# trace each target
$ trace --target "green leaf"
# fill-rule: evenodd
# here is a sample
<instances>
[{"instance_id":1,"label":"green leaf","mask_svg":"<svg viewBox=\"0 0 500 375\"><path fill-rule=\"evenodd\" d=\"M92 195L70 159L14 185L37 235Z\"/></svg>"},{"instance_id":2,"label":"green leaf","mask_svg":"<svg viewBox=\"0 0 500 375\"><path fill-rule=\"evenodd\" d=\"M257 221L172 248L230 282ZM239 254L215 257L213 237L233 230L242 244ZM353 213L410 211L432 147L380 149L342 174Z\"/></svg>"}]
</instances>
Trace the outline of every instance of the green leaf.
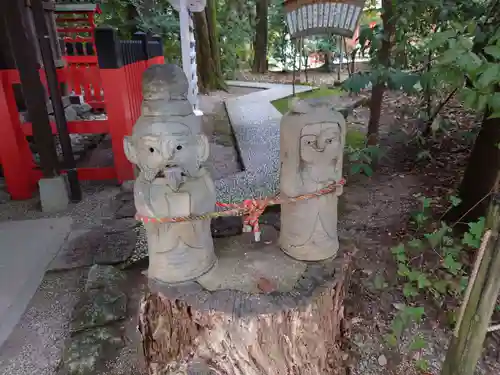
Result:
<instances>
[{"instance_id":1,"label":"green leaf","mask_svg":"<svg viewBox=\"0 0 500 375\"><path fill-rule=\"evenodd\" d=\"M484 48L484 52L489 55L496 59L500 59L500 46L496 45L489 45Z\"/></svg>"},{"instance_id":2,"label":"green leaf","mask_svg":"<svg viewBox=\"0 0 500 375\"><path fill-rule=\"evenodd\" d=\"M445 294L447 290L448 284L449 283L445 280L437 280L432 283L433 288L434 288L441 294Z\"/></svg>"},{"instance_id":3,"label":"green leaf","mask_svg":"<svg viewBox=\"0 0 500 375\"><path fill-rule=\"evenodd\" d=\"M469 88L464 88L461 93L464 101L464 104L467 108L474 109L478 98L478 94L476 91Z\"/></svg>"},{"instance_id":4,"label":"green leaf","mask_svg":"<svg viewBox=\"0 0 500 375\"><path fill-rule=\"evenodd\" d=\"M407 276L410 281L417 281L421 273L419 270L411 270Z\"/></svg>"},{"instance_id":5,"label":"green leaf","mask_svg":"<svg viewBox=\"0 0 500 375\"><path fill-rule=\"evenodd\" d=\"M356 93L361 91L361 90L366 88L371 81L373 77L368 73L360 72L362 73L356 73L354 74L343 83L343 88L347 91L351 91Z\"/></svg>"},{"instance_id":6,"label":"green leaf","mask_svg":"<svg viewBox=\"0 0 500 375\"><path fill-rule=\"evenodd\" d=\"M469 246L473 248L479 248L480 244L480 240L479 240L468 232L465 232L462 241L462 243Z\"/></svg>"},{"instance_id":7,"label":"green leaf","mask_svg":"<svg viewBox=\"0 0 500 375\"><path fill-rule=\"evenodd\" d=\"M350 169L351 173L352 174L356 174L360 173L361 169L361 164L353 164Z\"/></svg>"},{"instance_id":8,"label":"green leaf","mask_svg":"<svg viewBox=\"0 0 500 375\"><path fill-rule=\"evenodd\" d=\"M449 199L453 207L455 207L459 206L462 201L459 197L455 196L454 197L453 195L449 197Z\"/></svg>"},{"instance_id":9,"label":"green leaf","mask_svg":"<svg viewBox=\"0 0 500 375\"><path fill-rule=\"evenodd\" d=\"M451 255L447 255L443 260L442 264L448 271L454 275L457 275L459 270L463 267L461 263L456 261L454 257Z\"/></svg>"},{"instance_id":10,"label":"green leaf","mask_svg":"<svg viewBox=\"0 0 500 375\"><path fill-rule=\"evenodd\" d=\"M370 166L366 164L362 164L361 167L364 173L367 177L371 177L373 174L373 170Z\"/></svg>"},{"instance_id":11,"label":"green leaf","mask_svg":"<svg viewBox=\"0 0 500 375\"><path fill-rule=\"evenodd\" d=\"M401 263L399 264L398 265L398 275L403 277L407 277L410 272L410 271L406 265Z\"/></svg>"},{"instance_id":12,"label":"green leaf","mask_svg":"<svg viewBox=\"0 0 500 375\"><path fill-rule=\"evenodd\" d=\"M498 112L496 112L489 116L488 118L491 119L496 118L500 118L500 111Z\"/></svg>"},{"instance_id":13,"label":"green leaf","mask_svg":"<svg viewBox=\"0 0 500 375\"><path fill-rule=\"evenodd\" d=\"M423 337L423 336L419 334L419 335L416 336L412 342L409 347L409 350L413 352L414 351L418 351L426 347L427 345L427 343Z\"/></svg>"},{"instance_id":14,"label":"green leaf","mask_svg":"<svg viewBox=\"0 0 500 375\"><path fill-rule=\"evenodd\" d=\"M391 326L391 328L396 338L399 338L403 332L404 328L404 323L402 319L398 316L396 316L393 320Z\"/></svg>"},{"instance_id":15,"label":"green leaf","mask_svg":"<svg viewBox=\"0 0 500 375\"><path fill-rule=\"evenodd\" d=\"M398 344L398 338L393 334L388 334L384 336L384 339L388 346L392 348L396 348Z\"/></svg>"},{"instance_id":16,"label":"green leaf","mask_svg":"<svg viewBox=\"0 0 500 375\"><path fill-rule=\"evenodd\" d=\"M431 246L434 248L439 247L437 246L441 244L443 238L447 232L448 232L449 228L446 224L446 223L442 222L441 224L441 228L438 230L432 233L425 234L424 237L427 238Z\"/></svg>"},{"instance_id":17,"label":"green leaf","mask_svg":"<svg viewBox=\"0 0 500 375\"><path fill-rule=\"evenodd\" d=\"M425 311L424 307L407 307L404 311L405 315L409 317L416 322L420 322L422 319L425 313Z\"/></svg>"},{"instance_id":18,"label":"green leaf","mask_svg":"<svg viewBox=\"0 0 500 375\"><path fill-rule=\"evenodd\" d=\"M483 89L487 88L500 81L500 66L499 64L487 63L487 67L476 82L476 86Z\"/></svg>"},{"instance_id":19,"label":"green leaf","mask_svg":"<svg viewBox=\"0 0 500 375\"><path fill-rule=\"evenodd\" d=\"M431 286L431 282L428 279L425 274L422 273L418 276L417 281L417 285L419 289L422 289Z\"/></svg>"},{"instance_id":20,"label":"green leaf","mask_svg":"<svg viewBox=\"0 0 500 375\"><path fill-rule=\"evenodd\" d=\"M462 53L461 51L454 49L447 49L443 54L439 60L439 64L446 65L454 63L460 56L461 58Z\"/></svg>"},{"instance_id":21,"label":"green leaf","mask_svg":"<svg viewBox=\"0 0 500 375\"><path fill-rule=\"evenodd\" d=\"M489 94L485 95L480 95L478 96L478 100L476 106L476 110L478 111L482 111L485 109L488 102L489 96Z\"/></svg>"},{"instance_id":22,"label":"green leaf","mask_svg":"<svg viewBox=\"0 0 500 375\"><path fill-rule=\"evenodd\" d=\"M419 239L415 239L415 238L408 242L408 245L413 248L418 249L422 248L423 244L423 241Z\"/></svg>"},{"instance_id":23,"label":"green leaf","mask_svg":"<svg viewBox=\"0 0 500 375\"><path fill-rule=\"evenodd\" d=\"M429 364L427 360L421 358L414 361L416 367L419 371L426 372L429 370Z\"/></svg>"},{"instance_id":24,"label":"green leaf","mask_svg":"<svg viewBox=\"0 0 500 375\"><path fill-rule=\"evenodd\" d=\"M391 253L394 254L404 254L405 252L405 247L403 243L401 243L396 246L392 248L391 249Z\"/></svg>"},{"instance_id":25,"label":"green leaf","mask_svg":"<svg viewBox=\"0 0 500 375\"><path fill-rule=\"evenodd\" d=\"M489 107L493 110L500 110L500 93L492 93L494 94L490 94L490 96L488 102Z\"/></svg>"},{"instance_id":26,"label":"green leaf","mask_svg":"<svg viewBox=\"0 0 500 375\"><path fill-rule=\"evenodd\" d=\"M421 201L423 209L430 208L431 205L433 201L433 198L424 197L420 197L419 200Z\"/></svg>"},{"instance_id":27,"label":"green leaf","mask_svg":"<svg viewBox=\"0 0 500 375\"><path fill-rule=\"evenodd\" d=\"M448 29L448 30L440 32L435 33L432 37L432 39L428 46L429 49L435 49L444 45L448 40L457 36L457 32L456 31L452 29Z\"/></svg>"},{"instance_id":28,"label":"green leaf","mask_svg":"<svg viewBox=\"0 0 500 375\"><path fill-rule=\"evenodd\" d=\"M475 222L468 223L469 229L469 233L477 237L481 237L483 233L485 225L485 219L486 218L482 217Z\"/></svg>"},{"instance_id":29,"label":"green leaf","mask_svg":"<svg viewBox=\"0 0 500 375\"><path fill-rule=\"evenodd\" d=\"M403 290L403 293L406 298L417 296L419 294L417 289L410 283L405 283Z\"/></svg>"}]
</instances>

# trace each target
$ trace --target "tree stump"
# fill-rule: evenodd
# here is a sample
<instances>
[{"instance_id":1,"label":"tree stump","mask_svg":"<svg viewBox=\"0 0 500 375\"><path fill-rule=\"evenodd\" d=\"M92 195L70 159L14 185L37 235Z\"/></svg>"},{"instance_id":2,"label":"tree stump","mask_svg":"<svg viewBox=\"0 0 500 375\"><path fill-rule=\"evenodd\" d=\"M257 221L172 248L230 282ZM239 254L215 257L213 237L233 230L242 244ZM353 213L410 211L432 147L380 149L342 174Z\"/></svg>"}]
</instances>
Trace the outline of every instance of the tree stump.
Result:
<instances>
[{"instance_id":1,"label":"tree stump","mask_svg":"<svg viewBox=\"0 0 500 375\"><path fill-rule=\"evenodd\" d=\"M341 241L340 257L319 262L301 262L288 257L279 249L276 230L265 225L263 232L263 242L252 244L249 235L215 240L219 259L218 265L198 281L174 285L150 280L149 289L142 302L139 323L145 360L149 373L153 375L184 374L249 375L330 374L343 374L340 341L343 329L344 311L343 302L349 282L352 247Z\"/></svg>"}]
</instances>

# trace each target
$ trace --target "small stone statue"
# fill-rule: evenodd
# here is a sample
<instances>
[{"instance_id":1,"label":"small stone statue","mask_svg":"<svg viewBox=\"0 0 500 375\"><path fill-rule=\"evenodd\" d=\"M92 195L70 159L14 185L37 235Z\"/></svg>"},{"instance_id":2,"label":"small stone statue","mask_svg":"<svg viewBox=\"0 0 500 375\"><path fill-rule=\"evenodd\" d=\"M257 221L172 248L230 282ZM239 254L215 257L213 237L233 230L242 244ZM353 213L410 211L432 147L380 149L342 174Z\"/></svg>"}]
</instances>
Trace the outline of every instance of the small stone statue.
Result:
<instances>
[{"instance_id":1,"label":"small stone statue","mask_svg":"<svg viewBox=\"0 0 500 375\"><path fill-rule=\"evenodd\" d=\"M303 101L296 101L289 112L283 116L280 126L280 157L281 161L280 182L281 195L285 198L316 192L342 179L343 152L346 132L346 125L344 116L326 104L312 106ZM343 192L340 185L335 192L318 197L292 203L286 203L281 205L281 221L280 244L283 251L294 258L307 261L320 261L334 256L338 253L339 244L337 230L337 209L338 197Z\"/></svg>"},{"instance_id":2,"label":"small stone statue","mask_svg":"<svg viewBox=\"0 0 500 375\"><path fill-rule=\"evenodd\" d=\"M148 277L168 283L181 282L197 278L212 268L216 261L210 227L210 219L179 222L162 222L160 218L175 218L202 214L214 210L216 199L215 187L208 171L201 165L208 159L209 147L207 137L200 132L200 118L193 114L191 105L186 101L187 81L181 69L172 65L151 66L146 72L143 79L144 91L143 113L135 125L132 136L124 138L124 148L128 159L140 169L134 185L135 206L139 217L143 222L147 233L149 257Z\"/></svg>"}]
</instances>

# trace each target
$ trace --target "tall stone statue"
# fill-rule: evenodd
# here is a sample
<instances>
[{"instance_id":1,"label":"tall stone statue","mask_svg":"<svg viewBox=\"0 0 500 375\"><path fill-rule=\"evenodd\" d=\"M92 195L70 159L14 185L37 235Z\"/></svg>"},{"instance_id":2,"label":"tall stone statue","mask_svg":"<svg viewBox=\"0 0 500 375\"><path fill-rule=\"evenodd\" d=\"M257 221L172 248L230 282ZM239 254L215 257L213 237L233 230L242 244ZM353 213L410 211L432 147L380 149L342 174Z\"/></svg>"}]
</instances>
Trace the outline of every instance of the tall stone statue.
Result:
<instances>
[{"instance_id":1,"label":"tall stone statue","mask_svg":"<svg viewBox=\"0 0 500 375\"><path fill-rule=\"evenodd\" d=\"M209 145L206 136L201 133L201 119L193 114L192 107L187 99L188 82L182 70L174 65L154 65L146 71L143 78L144 99L141 116L135 125L131 136L124 139L124 148L128 159L140 169L134 185L135 206L139 217L143 222L147 233L149 257L148 277L168 283L181 282L197 278L212 268L216 261L210 227L210 219L180 222L161 221L160 218L174 218L202 214L214 210L216 200L215 187L208 170L201 166L208 159Z\"/></svg>"},{"instance_id":2,"label":"tall stone statue","mask_svg":"<svg viewBox=\"0 0 500 375\"><path fill-rule=\"evenodd\" d=\"M300 195L316 192L342 179L342 167L346 128L345 117L339 112L334 110L327 104L311 105L303 101L296 101L289 112L283 116L280 126L280 157L281 161L280 180L280 190L283 197L296 197ZM280 244L283 251L294 258L307 261L319 261L335 256L339 247L337 228L337 209L338 197L342 192L342 187L338 187L335 192L318 197L293 203L286 203L281 205L281 221Z\"/></svg>"}]
</instances>

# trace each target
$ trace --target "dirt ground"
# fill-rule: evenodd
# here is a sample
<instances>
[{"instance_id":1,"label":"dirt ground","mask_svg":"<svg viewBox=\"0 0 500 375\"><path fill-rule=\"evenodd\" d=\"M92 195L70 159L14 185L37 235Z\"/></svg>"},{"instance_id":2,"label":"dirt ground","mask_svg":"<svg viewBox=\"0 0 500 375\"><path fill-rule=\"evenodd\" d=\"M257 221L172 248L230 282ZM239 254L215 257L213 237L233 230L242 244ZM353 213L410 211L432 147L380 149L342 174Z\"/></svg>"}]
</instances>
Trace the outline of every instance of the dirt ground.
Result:
<instances>
[{"instance_id":1,"label":"dirt ground","mask_svg":"<svg viewBox=\"0 0 500 375\"><path fill-rule=\"evenodd\" d=\"M396 245L412 231L409 221L411 212L415 209L417 201L414 195L418 193L438 199L455 191L462 175L471 149L470 142L462 137L462 132L472 129L478 120L472 115L463 111L455 101L445 107L444 116L455 123L453 130L430 142L428 147L432 156L431 160L416 161L420 149L411 143L416 127L416 100L397 93L389 93L384 101L380 132L381 136L380 145L385 154L372 178L358 177L349 180L344 190L345 212L339 214L342 235L354 241L359 249L355 259L355 270L347 303L347 308L352 323L350 337L347 345L350 349L346 361L351 375L398 374L420 374L411 363L412 359L425 358L429 363L429 368L425 375L438 375L446 350L451 332L444 310L436 306L430 299L425 301L426 320L419 326L414 326L406 332L403 343L407 343L417 332L422 334L427 344L426 348L412 358L408 357L403 349L401 353L389 350L382 337L388 333L392 318L397 311L395 305L405 302L396 271L396 264L389 248ZM485 345L485 356L478 369L477 374L498 374L500 370L498 359L498 340L490 334ZM358 128L362 128L362 123L366 123L369 113L367 107L357 110L355 123ZM376 287L374 280L381 275L388 285L383 288ZM437 218L443 212L436 212Z\"/></svg>"}]
</instances>

